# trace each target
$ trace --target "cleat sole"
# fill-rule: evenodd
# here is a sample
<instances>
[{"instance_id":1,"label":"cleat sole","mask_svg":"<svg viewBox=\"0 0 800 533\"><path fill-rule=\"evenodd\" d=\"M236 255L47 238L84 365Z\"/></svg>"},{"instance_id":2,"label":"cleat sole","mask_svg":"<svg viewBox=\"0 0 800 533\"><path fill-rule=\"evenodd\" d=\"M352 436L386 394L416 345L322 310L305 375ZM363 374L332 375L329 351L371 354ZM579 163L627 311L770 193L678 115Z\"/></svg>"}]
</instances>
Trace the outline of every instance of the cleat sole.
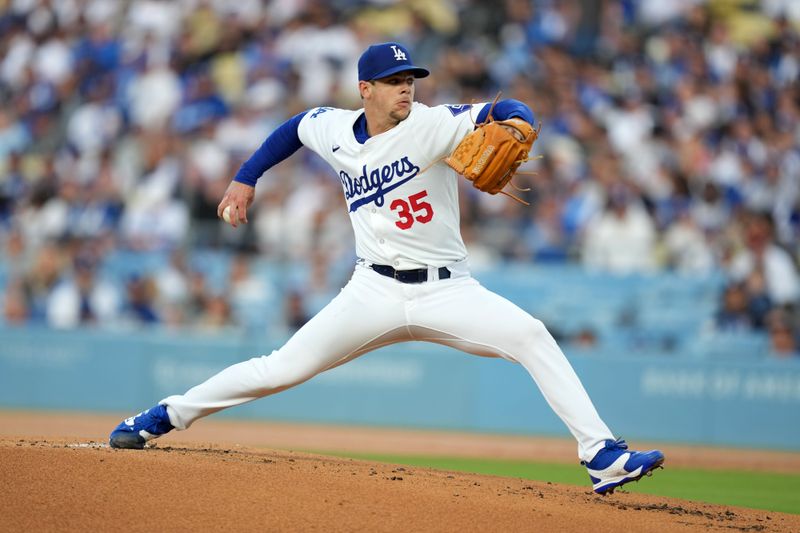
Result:
<instances>
[{"instance_id":1,"label":"cleat sole","mask_svg":"<svg viewBox=\"0 0 800 533\"><path fill-rule=\"evenodd\" d=\"M109 440L109 444L111 448L124 449L143 449L145 445L145 441L139 436L129 432L121 432L118 434L112 434Z\"/></svg>"}]
</instances>

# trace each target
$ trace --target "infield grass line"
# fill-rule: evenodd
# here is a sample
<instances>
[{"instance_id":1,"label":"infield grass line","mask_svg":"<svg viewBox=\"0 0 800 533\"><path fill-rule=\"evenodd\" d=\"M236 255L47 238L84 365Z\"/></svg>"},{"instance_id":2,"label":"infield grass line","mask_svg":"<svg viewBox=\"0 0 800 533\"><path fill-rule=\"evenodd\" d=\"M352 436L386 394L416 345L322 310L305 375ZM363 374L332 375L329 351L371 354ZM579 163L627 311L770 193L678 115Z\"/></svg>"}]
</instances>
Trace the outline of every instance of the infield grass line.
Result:
<instances>
[{"instance_id":1,"label":"infield grass line","mask_svg":"<svg viewBox=\"0 0 800 533\"><path fill-rule=\"evenodd\" d=\"M730 470L707 470L684 468L672 468L667 464L665 468L656 470L651 477L645 477L639 482L627 484L621 491L679 498L687 500L789 513L800 514L800 475ZM461 458L407 455L330 452L313 451L315 453L417 467L510 477L574 485L591 488L586 469L576 461L575 466L553 463L542 463L518 460Z\"/></svg>"}]
</instances>

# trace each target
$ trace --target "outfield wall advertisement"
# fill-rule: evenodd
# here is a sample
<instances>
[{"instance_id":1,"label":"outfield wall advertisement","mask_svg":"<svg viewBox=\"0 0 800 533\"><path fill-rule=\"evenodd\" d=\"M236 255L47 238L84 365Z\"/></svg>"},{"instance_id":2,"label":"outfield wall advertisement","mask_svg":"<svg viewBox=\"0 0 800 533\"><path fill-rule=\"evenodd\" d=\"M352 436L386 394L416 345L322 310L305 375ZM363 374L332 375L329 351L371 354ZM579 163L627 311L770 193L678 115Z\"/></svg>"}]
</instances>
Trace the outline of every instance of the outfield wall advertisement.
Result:
<instances>
[{"instance_id":1,"label":"outfield wall advertisement","mask_svg":"<svg viewBox=\"0 0 800 533\"><path fill-rule=\"evenodd\" d=\"M476 357L436 345L409 343L387 347L323 374L291 390L214 415L240 418L464 430L499 433L569 435L566 429L549 408L534 383L521 366L501 360ZM601 415L616 434L629 439L800 450L800 361L762 359L726 361L697 358L628 356L615 358L568 354ZM137 332L59 332L47 330L1 329L0 336L0 408L99 411L132 414L169 395L184 391L225 367L246 358L269 353L276 346L241 337L172 335Z\"/></svg>"}]
</instances>

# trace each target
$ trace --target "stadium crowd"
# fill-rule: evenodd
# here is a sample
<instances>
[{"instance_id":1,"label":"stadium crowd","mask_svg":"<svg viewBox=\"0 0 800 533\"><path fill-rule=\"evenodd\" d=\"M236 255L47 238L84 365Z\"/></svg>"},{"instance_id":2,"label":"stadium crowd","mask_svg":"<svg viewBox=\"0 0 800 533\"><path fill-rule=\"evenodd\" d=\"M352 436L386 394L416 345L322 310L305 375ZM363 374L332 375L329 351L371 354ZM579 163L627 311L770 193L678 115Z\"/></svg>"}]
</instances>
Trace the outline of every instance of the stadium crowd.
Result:
<instances>
[{"instance_id":1,"label":"stadium crowd","mask_svg":"<svg viewBox=\"0 0 800 533\"><path fill-rule=\"evenodd\" d=\"M307 288L320 294L340 286L324 272L335 264L352 264L352 236L337 181L321 161L305 149L268 172L260 181L247 229L233 232L216 219L216 205L239 166L283 120L316 105L359 108L355 69L359 54L372 41L399 40L410 46L416 63L429 66L434 74L417 85L417 99L430 105L491 100L498 91L529 104L544 127L533 152L544 157L527 164L530 208L462 186L463 234L476 267L508 261L580 262L587 268L625 274L672 270L696 277L724 271L728 281L714 320L718 329L770 331L775 352L797 353L800 239L800 3L789 0L632 0L561 2L554 0L383 0L235 0L0 0L0 241L4 271L3 312L5 323L45 323L57 327L125 322L215 328L234 324L233 306L271 288L247 270L253 253L280 261L313 263ZM106 255L117 250L170 253L169 267L129 277L122 288L96 275ZM206 247L231 250L232 268L228 286L210 289L202 271L187 264L186 251ZM286 298L286 320L295 328L308 314L301 291L290 290Z\"/></svg>"}]
</instances>

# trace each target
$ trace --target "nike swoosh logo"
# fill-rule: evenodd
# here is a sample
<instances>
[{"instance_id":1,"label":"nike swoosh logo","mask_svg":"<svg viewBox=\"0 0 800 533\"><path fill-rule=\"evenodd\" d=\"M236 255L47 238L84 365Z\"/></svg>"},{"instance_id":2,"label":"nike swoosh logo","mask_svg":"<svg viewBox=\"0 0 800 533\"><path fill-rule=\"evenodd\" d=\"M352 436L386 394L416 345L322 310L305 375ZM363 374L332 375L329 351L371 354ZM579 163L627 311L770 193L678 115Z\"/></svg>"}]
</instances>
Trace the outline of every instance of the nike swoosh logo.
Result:
<instances>
[{"instance_id":1,"label":"nike swoosh logo","mask_svg":"<svg viewBox=\"0 0 800 533\"><path fill-rule=\"evenodd\" d=\"M338 145L333 145L332 147L332 151L335 152L339 150L340 148L340 146Z\"/></svg>"}]
</instances>

